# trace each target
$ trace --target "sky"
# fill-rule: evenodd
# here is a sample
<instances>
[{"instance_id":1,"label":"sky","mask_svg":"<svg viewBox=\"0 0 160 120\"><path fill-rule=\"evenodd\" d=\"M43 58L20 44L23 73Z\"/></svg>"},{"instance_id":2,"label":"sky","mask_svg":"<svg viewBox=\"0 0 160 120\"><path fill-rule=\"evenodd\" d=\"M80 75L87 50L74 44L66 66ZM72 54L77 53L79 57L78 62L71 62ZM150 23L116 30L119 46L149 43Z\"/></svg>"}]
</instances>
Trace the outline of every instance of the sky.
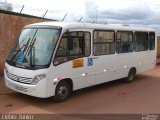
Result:
<instances>
[{"instance_id":1,"label":"sky","mask_svg":"<svg viewBox=\"0 0 160 120\"><path fill-rule=\"evenodd\" d=\"M160 0L0 0L0 1L4 2L6 1L9 3L13 4L13 10L16 12L20 12L21 9L24 4L24 8L22 12L22 13L27 14L38 16L42 17L45 13L47 9L48 11L45 17L46 18L48 18L58 20L62 20L65 15L67 14L67 15L64 21L79 21L81 17L83 17L81 21L84 22L91 22L95 21L95 23L108 24L131 24L139 26L146 26L155 28L159 33L160 31Z\"/></svg>"}]
</instances>

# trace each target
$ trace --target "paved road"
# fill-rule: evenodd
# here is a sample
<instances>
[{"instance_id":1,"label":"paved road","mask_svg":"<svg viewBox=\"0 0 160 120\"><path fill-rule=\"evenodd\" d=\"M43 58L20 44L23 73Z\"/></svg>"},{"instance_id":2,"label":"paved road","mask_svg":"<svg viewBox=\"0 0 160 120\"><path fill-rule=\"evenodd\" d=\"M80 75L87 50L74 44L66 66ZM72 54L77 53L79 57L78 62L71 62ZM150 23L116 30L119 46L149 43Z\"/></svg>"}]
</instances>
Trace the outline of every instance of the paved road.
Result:
<instances>
[{"instance_id":1,"label":"paved road","mask_svg":"<svg viewBox=\"0 0 160 120\"><path fill-rule=\"evenodd\" d=\"M121 80L107 83L100 85L84 89L74 92L70 99L62 103L57 103L53 102L51 98L45 99L41 99L21 94L10 90L5 88L3 78L1 78L0 83L0 113L18 113L16 114L22 113L27 114L25 113L40 114L123 114L156 113L156 114L160 113L160 66L157 66L155 69L136 76L136 80L132 83L128 84L122 82Z\"/></svg>"}]
</instances>

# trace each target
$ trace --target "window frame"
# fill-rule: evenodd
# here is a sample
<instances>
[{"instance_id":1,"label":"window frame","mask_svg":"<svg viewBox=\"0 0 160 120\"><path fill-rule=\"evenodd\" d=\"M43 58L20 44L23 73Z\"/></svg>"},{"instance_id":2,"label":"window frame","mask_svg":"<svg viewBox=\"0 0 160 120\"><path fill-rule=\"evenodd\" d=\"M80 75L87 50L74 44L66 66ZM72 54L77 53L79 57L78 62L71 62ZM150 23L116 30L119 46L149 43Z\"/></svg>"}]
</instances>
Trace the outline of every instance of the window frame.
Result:
<instances>
[{"instance_id":1,"label":"window frame","mask_svg":"<svg viewBox=\"0 0 160 120\"><path fill-rule=\"evenodd\" d=\"M85 33L89 33L90 38L89 39L89 43L90 41L89 46L89 54L87 55L85 55L85 57L89 57L91 54L91 50L92 44L91 46L91 41L92 35L91 37L91 32L87 31L83 31L84 33L84 37L85 41L86 41L85 36L86 36ZM86 42L85 43L85 48L86 46Z\"/></svg>"},{"instance_id":2,"label":"window frame","mask_svg":"<svg viewBox=\"0 0 160 120\"><path fill-rule=\"evenodd\" d=\"M83 47L84 51L84 54L73 54L75 55L68 54L68 48L66 54L67 55L62 56L64 55L60 56L57 57L65 57L68 59L65 61L61 62L57 64L55 64L56 55L58 51L60 43L61 43L62 39L64 34L67 34L67 32L65 32L61 35L58 45L57 43L57 47L53 60L53 65L56 66L57 66L66 62L71 61L75 59L77 59L85 57L89 57L91 54L91 33L88 31L69 31L69 33L74 32L82 32L83 34L84 48ZM86 46L85 42L86 38L85 40L85 33L89 33L90 39L89 37L90 45L89 43L90 49L89 47L90 51L89 49L89 55L85 56L85 44ZM69 36L65 36L67 37L63 37L66 38L71 37ZM73 56L79 56L75 58L71 58L73 57L75 57ZM77 36L77 37L74 38L81 38ZM67 41L67 46L68 44L68 39Z\"/></svg>"}]
</instances>

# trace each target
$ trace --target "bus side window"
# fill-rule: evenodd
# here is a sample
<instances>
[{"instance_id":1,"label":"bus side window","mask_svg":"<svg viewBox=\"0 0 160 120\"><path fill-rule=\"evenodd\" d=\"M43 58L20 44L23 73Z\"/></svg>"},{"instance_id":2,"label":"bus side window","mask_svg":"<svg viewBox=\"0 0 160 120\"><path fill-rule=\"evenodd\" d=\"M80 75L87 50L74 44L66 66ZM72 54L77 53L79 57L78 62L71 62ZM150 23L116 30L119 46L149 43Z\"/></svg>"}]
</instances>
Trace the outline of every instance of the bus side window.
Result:
<instances>
[{"instance_id":1,"label":"bus side window","mask_svg":"<svg viewBox=\"0 0 160 120\"><path fill-rule=\"evenodd\" d=\"M105 55L114 54L115 52L115 46L114 33L115 35L114 31L109 31L105 30L107 31L101 30L95 30L93 34L94 41L92 42L94 43L93 46L93 52L95 56L101 55Z\"/></svg>"},{"instance_id":2,"label":"bus side window","mask_svg":"<svg viewBox=\"0 0 160 120\"><path fill-rule=\"evenodd\" d=\"M78 38L73 38L73 42L72 46L73 44L72 48L74 49L70 50L69 51L70 56L74 55L78 55L82 54L83 47L82 44L82 40ZM70 44L70 42L67 43Z\"/></svg>"},{"instance_id":3,"label":"bus side window","mask_svg":"<svg viewBox=\"0 0 160 120\"><path fill-rule=\"evenodd\" d=\"M137 32L136 30L135 35L135 51L138 52L143 51L147 51L148 49L148 32Z\"/></svg>"},{"instance_id":4,"label":"bus side window","mask_svg":"<svg viewBox=\"0 0 160 120\"><path fill-rule=\"evenodd\" d=\"M84 32L80 31L76 32L75 31L73 32L66 33L63 35L58 48L56 53L54 61L54 65L57 65L65 62L71 60L79 58L86 56L89 56L90 54L90 36L89 32Z\"/></svg>"},{"instance_id":5,"label":"bus side window","mask_svg":"<svg viewBox=\"0 0 160 120\"><path fill-rule=\"evenodd\" d=\"M117 31L116 36L116 50L118 54L122 53L126 53L133 52L133 33L130 31Z\"/></svg>"},{"instance_id":6,"label":"bus side window","mask_svg":"<svg viewBox=\"0 0 160 120\"><path fill-rule=\"evenodd\" d=\"M66 61L67 61L67 38L63 37L62 38L59 45L56 55L55 59L54 60L54 64L56 65L60 63L62 63Z\"/></svg>"}]
</instances>

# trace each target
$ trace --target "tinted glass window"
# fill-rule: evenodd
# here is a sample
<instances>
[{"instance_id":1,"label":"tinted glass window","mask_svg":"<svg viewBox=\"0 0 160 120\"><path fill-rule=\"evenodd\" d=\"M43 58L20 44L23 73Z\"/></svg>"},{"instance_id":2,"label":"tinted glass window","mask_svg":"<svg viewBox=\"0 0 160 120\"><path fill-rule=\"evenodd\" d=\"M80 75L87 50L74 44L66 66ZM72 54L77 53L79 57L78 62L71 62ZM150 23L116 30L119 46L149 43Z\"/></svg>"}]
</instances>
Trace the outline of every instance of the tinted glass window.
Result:
<instances>
[{"instance_id":1,"label":"tinted glass window","mask_svg":"<svg viewBox=\"0 0 160 120\"><path fill-rule=\"evenodd\" d=\"M135 32L135 51L144 51L148 50L148 33L146 32Z\"/></svg>"},{"instance_id":2,"label":"tinted glass window","mask_svg":"<svg viewBox=\"0 0 160 120\"><path fill-rule=\"evenodd\" d=\"M97 30L95 31L94 32L94 52L93 50L95 56L96 55L100 55L111 54L115 53L115 49L114 36L114 31L103 31Z\"/></svg>"},{"instance_id":3,"label":"tinted glass window","mask_svg":"<svg viewBox=\"0 0 160 120\"><path fill-rule=\"evenodd\" d=\"M129 31L118 31L116 34L116 49L117 53L126 53L134 51L133 50L133 33Z\"/></svg>"},{"instance_id":4,"label":"tinted glass window","mask_svg":"<svg viewBox=\"0 0 160 120\"><path fill-rule=\"evenodd\" d=\"M79 31L81 32L75 32L65 33L62 37L57 51L56 54L54 61L54 65L57 65L65 62L71 60L86 56L89 56L90 54L90 37L91 39L90 34L89 32L83 32Z\"/></svg>"}]
</instances>

